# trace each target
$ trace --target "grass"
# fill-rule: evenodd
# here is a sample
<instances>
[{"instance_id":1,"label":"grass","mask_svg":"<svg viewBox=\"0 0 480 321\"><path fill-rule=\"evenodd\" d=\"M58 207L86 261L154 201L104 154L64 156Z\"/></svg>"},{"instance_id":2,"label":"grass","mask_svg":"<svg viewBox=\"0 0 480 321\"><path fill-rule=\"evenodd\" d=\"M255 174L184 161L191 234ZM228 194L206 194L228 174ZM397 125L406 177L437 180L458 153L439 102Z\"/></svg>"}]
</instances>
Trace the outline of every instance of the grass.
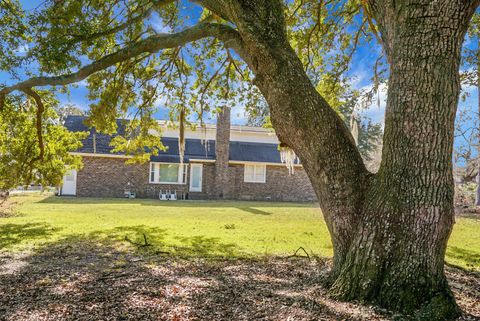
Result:
<instances>
[{"instance_id":1,"label":"grass","mask_svg":"<svg viewBox=\"0 0 480 321\"><path fill-rule=\"evenodd\" d=\"M84 238L113 241L120 245L130 246L126 239L135 243L144 244L144 233L150 246L145 248L155 251L167 251L178 255L199 256L246 257L269 255L290 255L301 246L310 253L321 256L332 256L332 248L329 235L320 211L316 204L302 203L229 202L192 201L178 202L162 202L155 200L64 198L37 194L13 196L12 201L17 202L16 215L0 219L0 249L13 252L32 249L70 238ZM473 270L480 270L480 240L478 232L480 228L480 221L472 218L458 218L449 242L447 253L447 262Z\"/></svg>"},{"instance_id":2,"label":"grass","mask_svg":"<svg viewBox=\"0 0 480 321\"><path fill-rule=\"evenodd\" d=\"M245 202L224 202L196 201L162 202L155 200L101 199L48 197L35 194L12 197L12 201L17 202L17 216L0 219L0 247L16 251L40 246L73 236L92 238L106 238L124 242L126 237L134 242L143 243L143 233L154 249L185 254L232 256L246 256L291 254L300 246L317 255L328 256L332 254L330 239L320 211L312 204Z\"/></svg>"}]
</instances>

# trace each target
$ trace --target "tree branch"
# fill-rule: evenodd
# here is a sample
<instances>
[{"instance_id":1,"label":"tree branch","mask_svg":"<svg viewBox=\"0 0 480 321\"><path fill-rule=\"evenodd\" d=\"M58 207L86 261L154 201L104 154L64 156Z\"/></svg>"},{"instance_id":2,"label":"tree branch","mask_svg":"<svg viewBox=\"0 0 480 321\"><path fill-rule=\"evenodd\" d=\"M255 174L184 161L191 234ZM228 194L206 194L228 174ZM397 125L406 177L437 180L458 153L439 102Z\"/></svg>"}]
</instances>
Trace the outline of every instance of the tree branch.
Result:
<instances>
[{"instance_id":1,"label":"tree branch","mask_svg":"<svg viewBox=\"0 0 480 321\"><path fill-rule=\"evenodd\" d=\"M152 6L143 12L119 25L114 27L110 29L95 33L86 36L80 35L76 35L72 41L69 45L70 46L76 43L81 42L86 42L94 40L98 38L122 31L133 24L149 17L154 11L158 11L162 8L171 3L175 2L177 0L157 0L152 2Z\"/></svg>"},{"instance_id":2,"label":"tree branch","mask_svg":"<svg viewBox=\"0 0 480 321\"><path fill-rule=\"evenodd\" d=\"M151 15L153 11L158 10L157 5L155 4L143 12L132 18L116 26L106 30L88 35L73 35L73 39L70 40L67 45L67 48L71 48L75 44L82 42L89 42L98 38L106 36L122 31L133 24L147 18ZM172 0L168 1L157 1L165 4L160 5L158 6L163 6L174 1Z\"/></svg>"},{"instance_id":3,"label":"tree branch","mask_svg":"<svg viewBox=\"0 0 480 321\"><path fill-rule=\"evenodd\" d=\"M151 3L152 1L155 10L158 10L167 5L176 1L178 0L152 0Z\"/></svg>"},{"instance_id":4,"label":"tree branch","mask_svg":"<svg viewBox=\"0 0 480 321\"><path fill-rule=\"evenodd\" d=\"M63 75L46 77L34 77L11 86L8 86L0 90L0 109L2 108L5 95L17 90L22 90L42 86L49 86L66 85L81 81L96 72L113 66L118 63L146 53L155 53L163 49L173 48L207 37L215 37L224 42L227 47L235 50L240 54L243 50L240 36L236 30L226 25L211 23L202 23L174 34L160 34L151 36L111 54L105 56L73 73Z\"/></svg>"},{"instance_id":5,"label":"tree branch","mask_svg":"<svg viewBox=\"0 0 480 321\"><path fill-rule=\"evenodd\" d=\"M42 128L42 118L44 110L44 105L40 96L37 92L30 88L22 88L21 90L27 95L31 97L35 100L37 106L36 119L36 127L38 143L39 143L40 153L37 157L33 158L30 162L30 167L36 161L43 159L44 155L44 146Z\"/></svg>"},{"instance_id":6,"label":"tree branch","mask_svg":"<svg viewBox=\"0 0 480 321\"><path fill-rule=\"evenodd\" d=\"M225 2L227 1L217 0L193 0L193 2L197 3L201 6L205 8L206 8L220 17L226 21L232 21L232 18L228 11L228 3Z\"/></svg>"}]
</instances>

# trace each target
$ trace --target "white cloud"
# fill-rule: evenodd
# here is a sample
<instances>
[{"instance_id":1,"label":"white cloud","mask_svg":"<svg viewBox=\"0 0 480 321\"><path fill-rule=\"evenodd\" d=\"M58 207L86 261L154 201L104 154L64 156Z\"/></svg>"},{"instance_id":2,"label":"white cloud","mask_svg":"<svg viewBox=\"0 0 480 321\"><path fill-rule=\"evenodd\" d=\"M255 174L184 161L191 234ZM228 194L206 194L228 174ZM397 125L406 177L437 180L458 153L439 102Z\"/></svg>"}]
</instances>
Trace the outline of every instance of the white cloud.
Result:
<instances>
[{"instance_id":1,"label":"white cloud","mask_svg":"<svg viewBox=\"0 0 480 321\"><path fill-rule=\"evenodd\" d=\"M85 101L73 100L69 98L66 98L66 99L62 97L63 98L59 98L60 106L70 105L74 105L78 107L80 109L84 111L88 111L89 110L89 106L87 105L85 105Z\"/></svg>"},{"instance_id":2,"label":"white cloud","mask_svg":"<svg viewBox=\"0 0 480 321\"><path fill-rule=\"evenodd\" d=\"M351 84L353 88L357 88L364 87L366 83L372 82L371 81L371 76L372 72L371 68L366 68L365 64L360 64L359 67L355 68L356 69L350 71L350 75L352 78Z\"/></svg>"},{"instance_id":3,"label":"white cloud","mask_svg":"<svg viewBox=\"0 0 480 321\"><path fill-rule=\"evenodd\" d=\"M168 26L165 25L162 18L156 13L155 13L151 15L150 21L151 25L156 32L159 33L171 33L172 31L172 29Z\"/></svg>"},{"instance_id":4,"label":"white cloud","mask_svg":"<svg viewBox=\"0 0 480 321\"><path fill-rule=\"evenodd\" d=\"M247 117L245 107L237 104L236 106L232 107L231 112L231 123L237 125L245 125L247 121Z\"/></svg>"},{"instance_id":5,"label":"white cloud","mask_svg":"<svg viewBox=\"0 0 480 321\"><path fill-rule=\"evenodd\" d=\"M21 45L14 50L14 52L20 55L25 55L29 50L29 46L26 44L22 45Z\"/></svg>"}]
</instances>

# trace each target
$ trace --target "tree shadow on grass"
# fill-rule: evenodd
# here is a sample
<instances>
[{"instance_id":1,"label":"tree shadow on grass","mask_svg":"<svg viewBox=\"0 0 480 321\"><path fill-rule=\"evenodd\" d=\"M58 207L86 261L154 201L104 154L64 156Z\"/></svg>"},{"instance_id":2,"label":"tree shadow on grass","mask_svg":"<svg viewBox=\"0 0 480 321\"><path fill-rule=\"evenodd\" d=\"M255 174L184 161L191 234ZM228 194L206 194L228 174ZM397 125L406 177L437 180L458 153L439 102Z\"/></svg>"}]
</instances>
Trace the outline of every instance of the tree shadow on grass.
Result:
<instances>
[{"instance_id":1,"label":"tree shadow on grass","mask_svg":"<svg viewBox=\"0 0 480 321\"><path fill-rule=\"evenodd\" d=\"M71 205L80 204L84 205L87 204L128 204L146 206L169 207L180 207L217 208L232 208L232 207L247 211L251 210L256 211L251 207L267 207L274 208L278 207L282 208L295 207L316 208L319 204L311 202L278 202L256 201L230 200L191 200L165 201L161 201L157 199L148 199L102 198L80 197L50 196L38 201L38 203L57 204L67 204ZM264 214L269 212L260 211L263 213L253 213L256 214Z\"/></svg>"},{"instance_id":2,"label":"tree shadow on grass","mask_svg":"<svg viewBox=\"0 0 480 321\"><path fill-rule=\"evenodd\" d=\"M261 215L270 215L274 213L260 209L263 207L271 208L280 207L284 208L293 207L314 207L313 203L286 203L270 202L248 201L179 201L162 201L151 199L139 199L91 198L85 198L65 197L51 196L37 202L39 203L54 204L68 204L69 206L93 204L104 205L112 204L127 205L153 206L158 207L199 208L234 208L250 214Z\"/></svg>"},{"instance_id":3,"label":"tree shadow on grass","mask_svg":"<svg viewBox=\"0 0 480 321\"><path fill-rule=\"evenodd\" d=\"M449 257L463 261L468 266L466 267L472 268L480 272L480 253L476 252L466 249L454 246L449 246L447 249L447 257Z\"/></svg>"},{"instance_id":4,"label":"tree shadow on grass","mask_svg":"<svg viewBox=\"0 0 480 321\"><path fill-rule=\"evenodd\" d=\"M0 225L0 249L6 249L21 243L47 239L60 230L59 228L54 228L47 224L43 223L33 223L17 224L9 223Z\"/></svg>"},{"instance_id":5,"label":"tree shadow on grass","mask_svg":"<svg viewBox=\"0 0 480 321\"><path fill-rule=\"evenodd\" d=\"M135 241L145 235L149 241L153 241L156 243L162 243L167 235L168 234L166 229L151 227L144 225L135 225L133 226L124 226L116 227L112 229L101 230L89 233L88 236L89 238L98 239L109 239L113 240L122 241L128 238L132 241Z\"/></svg>"},{"instance_id":6,"label":"tree shadow on grass","mask_svg":"<svg viewBox=\"0 0 480 321\"><path fill-rule=\"evenodd\" d=\"M219 238L212 237L208 237L201 235L186 237L175 237L183 244L179 245L174 245L175 253L184 256L194 256L206 258L209 257L214 257L218 256L226 258L234 258L240 256L241 251L235 244L231 243L225 243L221 242Z\"/></svg>"},{"instance_id":7,"label":"tree shadow on grass","mask_svg":"<svg viewBox=\"0 0 480 321\"><path fill-rule=\"evenodd\" d=\"M256 208L248 207L238 207L236 208L246 212L253 214L260 215L270 215L273 213L265 211Z\"/></svg>"},{"instance_id":8,"label":"tree shadow on grass","mask_svg":"<svg viewBox=\"0 0 480 321\"><path fill-rule=\"evenodd\" d=\"M73 236L61 241L51 244L24 258L25 265L9 274L0 274L0 319L17 321L37 319L48 320L288 320L371 320L379 317L372 310L355 304L335 302L325 295L325 290L320 284L327 267L323 262L311 263L306 260L271 259L267 260L217 260L187 259L165 255L160 256L117 248L109 239L92 239L87 236ZM205 240L201 238L194 241L204 244Z\"/></svg>"},{"instance_id":9,"label":"tree shadow on grass","mask_svg":"<svg viewBox=\"0 0 480 321\"><path fill-rule=\"evenodd\" d=\"M119 247L116 237L107 237L104 232L85 235L75 235L45 246L26 256L18 257L0 257L0 261L17 260L18 268L0 272L0 320L17 321L37 319L46 320L387 320L391 315L379 314L373 309L356 304L335 301L327 296L327 290L322 286L328 271L328 263L322 260L312 261L298 258L286 259L269 257L259 260L244 259L230 260L162 255L129 247ZM463 306L477 302L478 297L475 290L478 284L478 276L448 268L449 280L455 282L453 290L466 296ZM192 251L208 255L211 250L225 247L217 240L203 237L189 237L178 240ZM117 237L127 233L133 238L135 234L149 233L151 239L165 240L167 235L164 230L150 229L143 226L113 228L110 233L118 232ZM222 251L227 252L232 248L228 246ZM478 316L470 313L471 320Z\"/></svg>"},{"instance_id":10,"label":"tree shadow on grass","mask_svg":"<svg viewBox=\"0 0 480 321\"><path fill-rule=\"evenodd\" d=\"M123 226L108 230L103 230L90 233L84 237L88 239L103 241L109 241L118 244L120 241L124 245L133 245L133 248L141 252L160 253L169 254L186 258L196 257L207 258L230 258L247 257L243 253L242 249L235 244L222 242L220 238L212 237L208 237L203 235L187 236L176 236L169 238L168 230L164 229L150 227L143 225L135 226Z\"/></svg>"},{"instance_id":11,"label":"tree shadow on grass","mask_svg":"<svg viewBox=\"0 0 480 321\"><path fill-rule=\"evenodd\" d=\"M169 234L167 229L156 228L143 225L138 225L134 226L122 226L107 230L100 230L86 234L72 235L65 239L84 238L93 242L99 242L121 247L130 246L139 251L157 253L166 253L187 258L191 257L214 258L229 258L246 257L241 248L234 244L222 242L220 238L212 237L208 237L204 235L184 236L175 236L168 238ZM0 225L0 250L5 249L10 249L15 246L24 243L29 244L39 241L51 242L51 237L58 232L61 228L54 228L47 224L43 223L34 223L16 224L10 223Z\"/></svg>"}]
</instances>

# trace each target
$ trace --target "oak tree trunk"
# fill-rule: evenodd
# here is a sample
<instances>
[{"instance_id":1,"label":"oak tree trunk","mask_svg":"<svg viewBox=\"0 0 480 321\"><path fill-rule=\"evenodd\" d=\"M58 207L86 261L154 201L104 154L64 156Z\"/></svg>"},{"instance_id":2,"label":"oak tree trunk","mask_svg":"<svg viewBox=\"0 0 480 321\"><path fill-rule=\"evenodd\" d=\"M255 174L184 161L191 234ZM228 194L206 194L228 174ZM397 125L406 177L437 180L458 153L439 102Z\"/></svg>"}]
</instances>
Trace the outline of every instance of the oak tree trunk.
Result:
<instances>
[{"instance_id":1,"label":"oak tree trunk","mask_svg":"<svg viewBox=\"0 0 480 321\"><path fill-rule=\"evenodd\" d=\"M366 170L352 137L343 122L316 91L306 75L300 61L288 42L285 32L281 1L273 0L255 1L243 0L231 5L230 12L245 45L242 56L256 75L255 83L269 103L272 123L281 142L292 148L300 158L318 197L332 240L334 251L331 294L342 299L372 302L395 311L414 313L424 320L442 320L454 318L459 312L444 275L444 260L447 242L454 223L452 159L455 114L458 102L460 85L458 72L462 42L470 19L479 1L453 0L369 1L369 8L379 27L383 44L390 66L382 162L378 174L371 174Z\"/></svg>"},{"instance_id":2,"label":"oak tree trunk","mask_svg":"<svg viewBox=\"0 0 480 321\"><path fill-rule=\"evenodd\" d=\"M462 43L471 11L452 1L441 8L430 3L420 1L407 7L378 9L384 15L380 20L382 34L390 64L390 72L385 127L382 165L366 192L362 215L345 261L331 291L341 297L351 299L363 299L377 302L381 305L409 313L426 304L422 312L427 320L453 318L457 313L454 301L444 275L444 259L447 242L454 223L452 161L454 122L460 87L458 70Z\"/></svg>"}]
</instances>

